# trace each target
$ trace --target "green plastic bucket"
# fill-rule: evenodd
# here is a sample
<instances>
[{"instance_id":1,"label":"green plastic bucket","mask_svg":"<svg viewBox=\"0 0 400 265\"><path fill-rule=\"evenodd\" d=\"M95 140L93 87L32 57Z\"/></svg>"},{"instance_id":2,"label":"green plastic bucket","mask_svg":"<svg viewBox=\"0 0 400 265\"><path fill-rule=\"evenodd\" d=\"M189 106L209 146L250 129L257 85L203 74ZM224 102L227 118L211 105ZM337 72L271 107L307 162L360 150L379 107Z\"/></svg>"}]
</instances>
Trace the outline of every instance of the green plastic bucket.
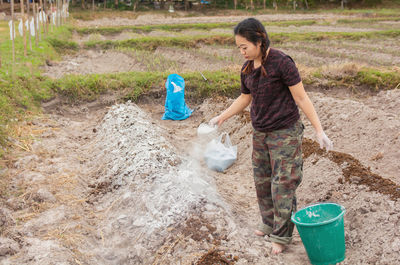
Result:
<instances>
[{"instance_id":1,"label":"green plastic bucket","mask_svg":"<svg viewBox=\"0 0 400 265\"><path fill-rule=\"evenodd\" d=\"M303 208L292 214L291 220L296 226L301 238L311 263L311 264L318 265L335 264L345 260L345 249L344 226L343 216L345 212L345 208L343 206L333 203L318 203Z\"/></svg>"}]
</instances>

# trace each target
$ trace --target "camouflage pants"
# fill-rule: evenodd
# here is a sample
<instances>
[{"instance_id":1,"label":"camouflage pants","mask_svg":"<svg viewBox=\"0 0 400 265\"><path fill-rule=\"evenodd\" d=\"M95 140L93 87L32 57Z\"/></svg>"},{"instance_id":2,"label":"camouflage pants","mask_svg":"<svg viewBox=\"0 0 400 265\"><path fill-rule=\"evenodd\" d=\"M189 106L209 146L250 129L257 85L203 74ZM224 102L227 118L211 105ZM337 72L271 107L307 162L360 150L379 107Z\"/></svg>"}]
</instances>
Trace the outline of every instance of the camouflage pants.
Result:
<instances>
[{"instance_id":1,"label":"camouflage pants","mask_svg":"<svg viewBox=\"0 0 400 265\"><path fill-rule=\"evenodd\" d=\"M257 197L262 219L262 223L259 229L269 236L270 241L288 245L291 242L294 225L290 220L292 212L296 210L296 201L295 192L302 179L302 173L303 163L301 146L304 128L300 119L292 127L271 132L265 133L254 130L253 135L253 152L252 156L253 170Z\"/></svg>"}]
</instances>

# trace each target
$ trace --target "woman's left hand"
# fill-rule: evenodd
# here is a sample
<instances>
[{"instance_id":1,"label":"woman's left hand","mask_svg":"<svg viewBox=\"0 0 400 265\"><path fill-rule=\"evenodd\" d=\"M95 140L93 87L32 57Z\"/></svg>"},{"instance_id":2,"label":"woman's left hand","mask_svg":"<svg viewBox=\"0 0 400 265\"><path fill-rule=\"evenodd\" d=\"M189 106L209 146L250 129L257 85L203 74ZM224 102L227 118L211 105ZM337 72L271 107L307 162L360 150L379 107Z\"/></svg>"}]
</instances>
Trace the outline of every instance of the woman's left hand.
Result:
<instances>
[{"instance_id":1,"label":"woman's left hand","mask_svg":"<svg viewBox=\"0 0 400 265\"><path fill-rule=\"evenodd\" d=\"M320 145L320 147L321 149L326 148L327 151L329 151L333 149L333 142L328 138L324 132L325 131L321 131L316 133L317 140Z\"/></svg>"}]
</instances>

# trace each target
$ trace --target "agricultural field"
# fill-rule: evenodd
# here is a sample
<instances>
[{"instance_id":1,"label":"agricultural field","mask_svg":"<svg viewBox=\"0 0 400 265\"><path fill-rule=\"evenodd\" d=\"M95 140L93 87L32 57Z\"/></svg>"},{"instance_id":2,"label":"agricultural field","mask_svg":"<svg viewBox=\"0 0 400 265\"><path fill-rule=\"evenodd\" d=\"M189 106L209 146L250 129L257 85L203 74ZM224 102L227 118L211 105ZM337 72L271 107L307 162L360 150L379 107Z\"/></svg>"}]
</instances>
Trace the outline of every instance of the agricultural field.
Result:
<instances>
[{"instance_id":1,"label":"agricultural field","mask_svg":"<svg viewBox=\"0 0 400 265\"><path fill-rule=\"evenodd\" d=\"M271 40L271 46L289 54L297 64L307 91L317 111L326 133L334 143L333 151L322 151L316 142L312 126L302 113L305 130L303 145L304 177L297 191L298 208L317 202L336 202L347 208L344 217L346 249L346 259L340 264L400 264L400 9L364 11L284 12L229 12L210 15L177 12L173 14L150 12L116 12L83 18L72 14L66 26L55 28L23 59L21 41L17 42L17 62L13 67L11 60L8 23L0 21L1 93L0 142L3 146L0 174L0 264L295 264L310 264L297 230L291 245L282 255L270 255L271 243L265 238L255 236L253 232L260 220L251 164L252 142L252 127L248 110L230 119L219 128L219 132L228 132L234 145L238 145L238 158L232 167L221 173L208 170L202 158L205 141L197 136L197 128L227 108L240 93L240 70L244 61L234 43L233 27L244 18L252 16L263 22ZM175 72L185 79L185 100L194 113L184 121L161 120L164 110L166 77Z\"/></svg>"}]
</instances>

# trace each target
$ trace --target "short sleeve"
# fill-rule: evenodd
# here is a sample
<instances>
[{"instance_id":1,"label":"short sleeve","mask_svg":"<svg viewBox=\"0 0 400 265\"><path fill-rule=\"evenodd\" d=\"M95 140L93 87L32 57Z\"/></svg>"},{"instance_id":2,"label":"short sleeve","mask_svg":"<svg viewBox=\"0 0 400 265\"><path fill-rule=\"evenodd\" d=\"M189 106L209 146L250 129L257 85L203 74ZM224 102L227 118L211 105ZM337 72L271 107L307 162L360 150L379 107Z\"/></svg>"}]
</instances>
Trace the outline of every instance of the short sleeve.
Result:
<instances>
[{"instance_id":1,"label":"short sleeve","mask_svg":"<svg viewBox=\"0 0 400 265\"><path fill-rule=\"evenodd\" d=\"M297 84L301 82L301 78L297 68L293 59L289 56L285 56L282 61L279 68L281 73L281 77L284 84L288 86L292 86Z\"/></svg>"},{"instance_id":2,"label":"short sleeve","mask_svg":"<svg viewBox=\"0 0 400 265\"><path fill-rule=\"evenodd\" d=\"M245 75L242 71L241 73L241 93L244 94L250 94L250 90L246 87L244 80L245 82Z\"/></svg>"},{"instance_id":3,"label":"short sleeve","mask_svg":"<svg viewBox=\"0 0 400 265\"><path fill-rule=\"evenodd\" d=\"M246 73L245 75L243 72L243 71L248 63L250 62L248 61L246 61L242 67L241 72L241 93L244 94L250 94L250 90L249 89L245 84Z\"/></svg>"}]
</instances>

